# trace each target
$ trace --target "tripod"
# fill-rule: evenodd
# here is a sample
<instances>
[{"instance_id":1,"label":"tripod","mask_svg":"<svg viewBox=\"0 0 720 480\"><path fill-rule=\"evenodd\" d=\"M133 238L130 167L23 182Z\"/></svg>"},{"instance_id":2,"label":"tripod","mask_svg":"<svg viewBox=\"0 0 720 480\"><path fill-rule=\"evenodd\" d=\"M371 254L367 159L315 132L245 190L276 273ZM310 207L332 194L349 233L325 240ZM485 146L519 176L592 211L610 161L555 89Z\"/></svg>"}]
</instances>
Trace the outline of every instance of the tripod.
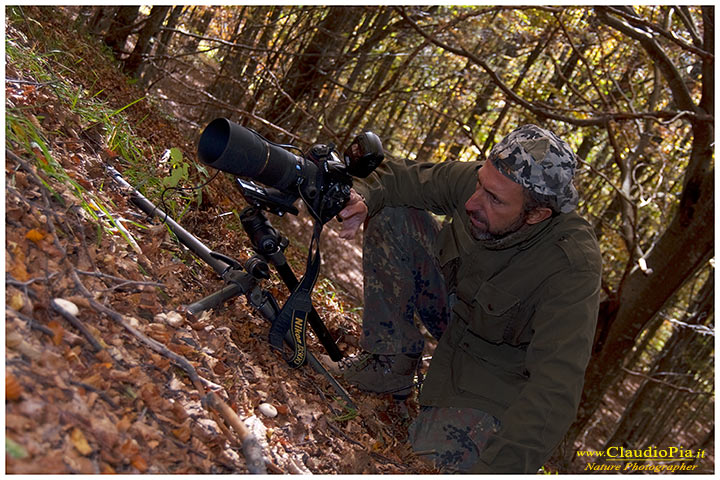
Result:
<instances>
[{"instance_id":1,"label":"tripod","mask_svg":"<svg viewBox=\"0 0 720 480\"><path fill-rule=\"evenodd\" d=\"M289 244L288 238L280 236L257 206L245 208L241 215L241 222L251 242L255 255L248 259L244 265L230 257L213 251L151 202L124 180L120 173L111 166L106 166L107 171L119 185L130 191L130 201L150 217L156 217L168 226L182 244L215 270L228 285L216 292L185 307L185 311L189 314L195 316L206 310L217 308L227 301L240 295L245 295L250 305L272 324L281 310L273 294L261 287L262 281L270 277L269 264L274 266L284 283L292 290L298 284L298 280L287 262L284 251ZM337 361L343 356L314 308L308 317L308 321L319 340L333 360ZM357 408L348 393L320 363L311 352L307 352L307 363L316 371L323 374L328 380L333 388L351 408ZM291 332L286 332L284 339L285 343L290 346L294 344Z\"/></svg>"},{"instance_id":2,"label":"tripod","mask_svg":"<svg viewBox=\"0 0 720 480\"><path fill-rule=\"evenodd\" d=\"M300 282L287 262L284 251L289 244L288 239L280 235L272 226L262 211L255 207L248 207L240 213L241 223L251 242L255 255L246 262L244 270L250 274L256 282L269 278L268 263L274 266L278 274L291 292ZM216 307L231 298L252 289L252 285L246 282L245 289L232 287L243 286L244 279L239 279L237 274L243 267L234 260L212 251L211 256L231 265L232 271L220 275L233 284L186 307L189 312L195 315L205 310ZM334 361L340 360L343 356L328 330L313 307L308 318L309 324L320 342ZM272 321L280 311L272 295L266 292L259 298L254 298L256 304L250 303Z\"/></svg>"}]
</instances>

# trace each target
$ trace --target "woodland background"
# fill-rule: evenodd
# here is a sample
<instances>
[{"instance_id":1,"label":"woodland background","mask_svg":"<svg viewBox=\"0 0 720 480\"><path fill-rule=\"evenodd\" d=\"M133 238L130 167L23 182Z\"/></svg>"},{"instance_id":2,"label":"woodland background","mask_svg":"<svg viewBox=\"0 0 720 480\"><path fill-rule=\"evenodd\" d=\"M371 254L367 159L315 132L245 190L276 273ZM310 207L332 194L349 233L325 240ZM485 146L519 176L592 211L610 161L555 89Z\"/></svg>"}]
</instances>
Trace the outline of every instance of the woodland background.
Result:
<instances>
[{"instance_id":1,"label":"woodland background","mask_svg":"<svg viewBox=\"0 0 720 480\"><path fill-rule=\"evenodd\" d=\"M138 361L155 390L87 405L87 395L103 398L129 376L86 371L80 386L51 380L73 353L85 370L112 360L93 357L51 308L52 297L73 297L99 322L109 317L82 297L77 271L87 272L88 292L104 289L102 304L142 320L153 337L171 341L180 331L153 316L214 289L212 275L191 261L160 226L149 231L133 224L123 234L112 216L123 209L122 195L107 193L99 160L114 163L152 200L159 201L163 188L202 184L210 174L196 161L193 144L208 121L223 115L274 140L306 148L316 142L344 145L361 130L378 133L389 156L436 162L483 158L498 139L518 125L533 122L556 132L576 149L582 164L577 177L581 213L594 225L604 258L603 293L597 333L578 418L545 470L566 473L584 469L576 450L623 446L635 448L678 446L709 451L696 471L714 471L714 7L673 6L595 7L496 7L148 6L86 7L6 7L6 298L6 378L14 382L6 393L6 437L17 449L5 454L7 471L115 471L119 472L242 471L242 461L225 442L201 447L198 414L169 419L144 416L168 408L168 370L157 357ZM395 410L378 419L379 403L336 422L316 412L337 413L326 394L296 402L306 391L278 357L260 353L263 324L248 322L226 333L239 348L234 360L211 354L215 376L237 376L237 354L254 370L242 380L223 384L235 409L250 415L260 401L272 398L286 407L286 427L265 424L276 470L338 473L423 471L417 459L400 447L408 425ZM357 243L348 248L329 231L318 299L347 352L354 351L362 296ZM233 251L244 241L232 214L220 222L213 216L241 208L226 197L230 181L221 177L203 190L163 195L164 208L199 236ZM51 413L51 402L37 403L59 387L58 398L85 404L83 418ZM309 235L309 224L301 219L281 219L301 251ZM40 462L31 446L52 445L59 452L57 463ZM87 213L73 216L67 204L42 193L48 185L79 206ZM108 284L112 264L117 276L130 278L131 290ZM142 355L140 343L127 337L126 356ZM332 443L337 461L323 460L322 442ZM152 428L174 432L173 443L150 434ZM170 449L193 448L180 463ZM83 266L76 242L83 243L89 265ZM29 440L41 421L47 436ZM282 437L282 427L292 432L306 415L296 436ZM93 413L93 408L113 409L111 403L124 412ZM42 358L47 349L57 351L52 362ZM163 255L176 259L160 271ZM98 322L95 336L108 335ZM277 394L277 378L288 392Z\"/></svg>"}]
</instances>

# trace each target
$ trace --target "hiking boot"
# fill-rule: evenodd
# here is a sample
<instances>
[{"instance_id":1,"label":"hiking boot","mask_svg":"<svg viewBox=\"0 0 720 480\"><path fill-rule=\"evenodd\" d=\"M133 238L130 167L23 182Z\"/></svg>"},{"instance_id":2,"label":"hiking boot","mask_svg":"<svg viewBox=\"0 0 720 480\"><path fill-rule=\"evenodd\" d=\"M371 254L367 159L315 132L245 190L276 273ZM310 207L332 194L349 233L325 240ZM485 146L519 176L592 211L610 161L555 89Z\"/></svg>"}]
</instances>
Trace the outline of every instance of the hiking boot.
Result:
<instances>
[{"instance_id":1,"label":"hiking boot","mask_svg":"<svg viewBox=\"0 0 720 480\"><path fill-rule=\"evenodd\" d=\"M419 363L420 355L414 356L403 354L391 355L363 353L341 359L328 369L332 373L342 376L345 380L362 390L377 393L391 393L398 399L406 398L411 392L414 382L415 372Z\"/></svg>"}]
</instances>

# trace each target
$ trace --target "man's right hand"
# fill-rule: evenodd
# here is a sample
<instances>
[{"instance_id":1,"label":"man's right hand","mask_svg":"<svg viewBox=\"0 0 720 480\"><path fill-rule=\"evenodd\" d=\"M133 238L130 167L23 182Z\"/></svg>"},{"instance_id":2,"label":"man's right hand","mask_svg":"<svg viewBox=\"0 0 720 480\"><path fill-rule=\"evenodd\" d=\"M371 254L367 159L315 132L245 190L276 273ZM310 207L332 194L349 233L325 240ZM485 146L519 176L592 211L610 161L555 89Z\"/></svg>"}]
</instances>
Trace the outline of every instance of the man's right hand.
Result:
<instances>
[{"instance_id":1,"label":"man's right hand","mask_svg":"<svg viewBox=\"0 0 720 480\"><path fill-rule=\"evenodd\" d=\"M338 216L342 219L342 228L339 234L340 237L348 240L353 238L357 233L367 217L368 213L368 208L363 199L354 189L351 189L350 196L348 202L343 210L339 212Z\"/></svg>"}]
</instances>

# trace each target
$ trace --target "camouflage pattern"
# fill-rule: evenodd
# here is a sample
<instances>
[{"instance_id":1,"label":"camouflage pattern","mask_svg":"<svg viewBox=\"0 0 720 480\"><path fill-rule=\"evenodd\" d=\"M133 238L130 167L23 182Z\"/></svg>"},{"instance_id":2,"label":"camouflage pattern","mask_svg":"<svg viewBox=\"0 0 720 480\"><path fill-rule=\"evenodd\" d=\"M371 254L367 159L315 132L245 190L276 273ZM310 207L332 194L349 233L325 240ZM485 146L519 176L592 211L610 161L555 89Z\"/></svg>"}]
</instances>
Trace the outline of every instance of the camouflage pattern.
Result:
<instances>
[{"instance_id":1,"label":"camouflage pattern","mask_svg":"<svg viewBox=\"0 0 720 480\"><path fill-rule=\"evenodd\" d=\"M420 413L410 427L409 438L414 451L433 464L443 473L467 473L478 462L480 454L484 449L491 435L498 432L501 425L499 420L493 416L483 411L471 408L435 407L422 407Z\"/></svg>"},{"instance_id":2,"label":"camouflage pattern","mask_svg":"<svg viewBox=\"0 0 720 480\"><path fill-rule=\"evenodd\" d=\"M424 348L424 339L413 319L416 313L427 329L435 338L439 338L447 327L450 311L447 305L446 285L432 252L434 240L439 230L439 226L429 213L419 209L386 207L370 219L365 228L363 250L364 292L363 337L360 344L364 350L376 354L420 354Z\"/></svg>"},{"instance_id":3,"label":"camouflage pattern","mask_svg":"<svg viewBox=\"0 0 720 480\"><path fill-rule=\"evenodd\" d=\"M517 128L495 145L487 157L497 169L510 179L526 188L551 198L555 203L556 210L567 214L577 206L578 194L572 183L577 165L577 158L566 142L562 140L552 132L541 128L535 125L529 124Z\"/></svg>"},{"instance_id":4,"label":"camouflage pattern","mask_svg":"<svg viewBox=\"0 0 720 480\"><path fill-rule=\"evenodd\" d=\"M421 354L425 342L414 320L415 313L434 337L439 339L447 327L450 316L446 283L432 253L435 239L439 231L439 225L426 211L409 208L387 207L371 218L365 228L363 250L364 288L364 304L362 349L373 354ZM501 423L492 415L473 408L451 408L424 407L411 426L409 440L416 452L424 452L423 458L428 459L444 472L466 472L475 464L491 433L497 432ZM394 381L407 383L401 375L386 375L382 377L385 390L395 385ZM375 380L362 377L367 383Z\"/></svg>"}]
</instances>

